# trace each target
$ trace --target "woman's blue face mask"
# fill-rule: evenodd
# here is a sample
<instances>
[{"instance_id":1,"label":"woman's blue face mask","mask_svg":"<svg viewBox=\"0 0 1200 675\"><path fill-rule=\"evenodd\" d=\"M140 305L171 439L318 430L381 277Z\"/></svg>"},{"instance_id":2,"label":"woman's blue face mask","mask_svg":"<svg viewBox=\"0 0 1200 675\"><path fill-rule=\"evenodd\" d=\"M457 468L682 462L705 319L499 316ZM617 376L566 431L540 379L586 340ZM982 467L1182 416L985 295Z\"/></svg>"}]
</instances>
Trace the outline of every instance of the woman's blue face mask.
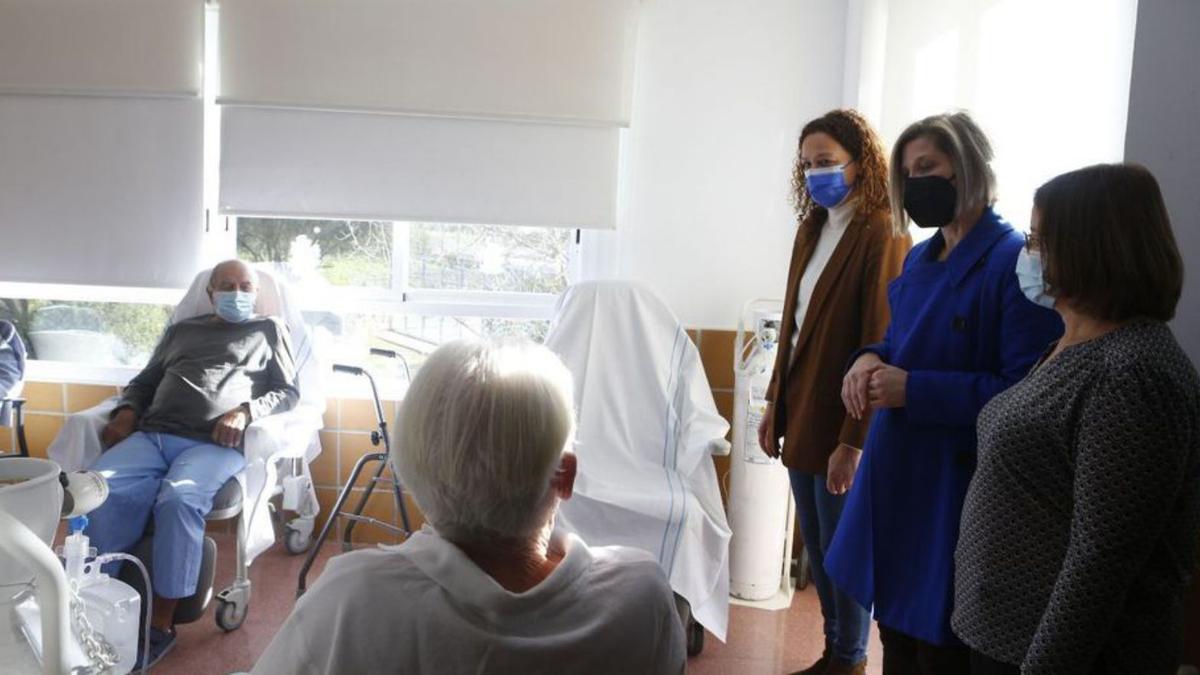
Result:
<instances>
[{"instance_id":1,"label":"woman's blue face mask","mask_svg":"<svg viewBox=\"0 0 1200 675\"><path fill-rule=\"evenodd\" d=\"M1030 301L1053 310L1056 300L1052 294L1048 293L1044 282L1042 261L1039 253L1030 251L1026 248L1022 248L1018 257L1015 270L1021 290Z\"/></svg>"},{"instance_id":2,"label":"woman's blue face mask","mask_svg":"<svg viewBox=\"0 0 1200 675\"><path fill-rule=\"evenodd\" d=\"M846 182L845 175L847 164L840 166L812 169L805 171L806 184L810 195L817 204L827 209L832 208L842 203L850 192L853 187Z\"/></svg>"},{"instance_id":3,"label":"woman's blue face mask","mask_svg":"<svg viewBox=\"0 0 1200 675\"><path fill-rule=\"evenodd\" d=\"M214 306L217 315L223 319L232 323L240 323L248 320L252 317L256 298L256 294L251 292L235 291L215 291L213 295Z\"/></svg>"}]
</instances>

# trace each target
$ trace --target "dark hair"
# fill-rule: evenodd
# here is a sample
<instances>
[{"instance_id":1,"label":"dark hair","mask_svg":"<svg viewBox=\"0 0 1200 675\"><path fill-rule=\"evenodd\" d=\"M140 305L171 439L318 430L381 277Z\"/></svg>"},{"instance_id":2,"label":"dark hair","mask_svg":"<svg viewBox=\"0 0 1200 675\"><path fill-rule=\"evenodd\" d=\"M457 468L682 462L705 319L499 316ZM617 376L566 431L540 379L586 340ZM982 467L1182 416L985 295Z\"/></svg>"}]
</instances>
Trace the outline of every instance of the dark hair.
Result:
<instances>
[{"instance_id":1,"label":"dark hair","mask_svg":"<svg viewBox=\"0 0 1200 675\"><path fill-rule=\"evenodd\" d=\"M800 148L807 137L815 133L825 133L842 146L858 165L854 193L859 209L869 213L889 210L888 191L887 157L879 136L861 114L852 109L837 109L829 112L807 123L803 128L797 143L797 155L793 170L793 203L798 219L802 224L811 216L823 216L825 209L814 202L807 188L806 180L799 156Z\"/></svg>"},{"instance_id":2,"label":"dark hair","mask_svg":"<svg viewBox=\"0 0 1200 675\"><path fill-rule=\"evenodd\" d=\"M1157 181L1145 167L1127 164L1093 165L1055 177L1037 190L1033 200L1039 216L1037 239L1043 260L1045 281L1049 292L1068 301L1078 311L1100 320L1119 321L1142 317L1170 321L1182 292L1183 265Z\"/></svg>"}]
</instances>

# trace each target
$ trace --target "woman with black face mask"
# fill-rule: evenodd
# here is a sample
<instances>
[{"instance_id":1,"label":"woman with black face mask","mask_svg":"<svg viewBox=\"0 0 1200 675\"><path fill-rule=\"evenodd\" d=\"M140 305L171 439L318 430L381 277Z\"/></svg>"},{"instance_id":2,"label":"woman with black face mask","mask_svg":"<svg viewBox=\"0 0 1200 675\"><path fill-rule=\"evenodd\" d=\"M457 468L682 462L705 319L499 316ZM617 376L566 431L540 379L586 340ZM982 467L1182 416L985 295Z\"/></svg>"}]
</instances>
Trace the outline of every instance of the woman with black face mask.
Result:
<instances>
[{"instance_id":1,"label":"woman with black face mask","mask_svg":"<svg viewBox=\"0 0 1200 675\"><path fill-rule=\"evenodd\" d=\"M1026 298L1014 270L1025 238L991 209L996 196L990 142L968 114L962 112L929 117L907 127L893 148L890 187L896 220L939 230L911 250L897 279L889 287L891 322L883 340L858 352L843 380L842 397L849 415L864 418L875 412L859 469L824 565L833 582L865 606L873 606L883 646L883 673L893 675L969 672L969 652L951 631L955 548L964 498L975 467L977 413L991 398L1024 377L1046 347L1063 332L1058 315Z\"/></svg>"}]
</instances>

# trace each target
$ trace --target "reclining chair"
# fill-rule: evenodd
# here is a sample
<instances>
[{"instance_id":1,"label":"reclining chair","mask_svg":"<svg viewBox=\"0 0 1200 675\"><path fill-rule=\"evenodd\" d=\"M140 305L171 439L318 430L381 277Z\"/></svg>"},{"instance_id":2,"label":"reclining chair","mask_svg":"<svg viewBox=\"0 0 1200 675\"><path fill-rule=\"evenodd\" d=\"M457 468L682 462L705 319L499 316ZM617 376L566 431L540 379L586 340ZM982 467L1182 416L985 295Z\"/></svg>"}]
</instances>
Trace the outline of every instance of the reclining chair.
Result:
<instances>
[{"instance_id":1,"label":"reclining chair","mask_svg":"<svg viewBox=\"0 0 1200 675\"><path fill-rule=\"evenodd\" d=\"M285 523L287 551L296 555L307 550L319 508L308 465L321 451L317 432L324 426L323 372L306 326L285 285L266 272L258 270L259 286L255 309L258 314L278 317L288 326L301 399L293 410L257 419L244 432L245 469L221 488L206 519L214 522L237 517L236 577L232 585L218 593L217 625L228 632L239 628L247 615L250 599L248 569L254 558L272 545L275 539L272 497L283 494L281 509L296 512L298 516ZM99 437L119 399L114 397L92 408L69 416L61 432L48 448L48 455L66 471L87 469L104 452ZM197 594L178 603L175 623L188 623L199 619L211 601L216 546L211 538L206 538ZM171 316L171 323L215 312L206 290L211 270L200 272ZM152 521L147 534L133 552L150 564L149 541L153 526ZM140 574L130 579L141 587Z\"/></svg>"},{"instance_id":2,"label":"reclining chair","mask_svg":"<svg viewBox=\"0 0 1200 675\"><path fill-rule=\"evenodd\" d=\"M24 399L20 398L25 370L26 354L23 342L13 325L7 321L0 321L0 426L11 427L13 436L11 452L28 458L29 454L24 428L23 411Z\"/></svg>"},{"instance_id":3,"label":"reclining chair","mask_svg":"<svg viewBox=\"0 0 1200 675\"><path fill-rule=\"evenodd\" d=\"M559 522L591 545L622 545L640 548L656 556L677 596L682 598L681 614L687 628L689 654L700 652L705 628L724 641L727 627L729 588L728 546L730 535L711 454L728 454L728 423L719 415L696 348L676 318L659 298L641 286L623 282L589 282L568 288L559 300L556 316L545 343L560 356L573 374L578 421L577 439L578 473L573 497L560 506Z\"/></svg>"}]
</instances>

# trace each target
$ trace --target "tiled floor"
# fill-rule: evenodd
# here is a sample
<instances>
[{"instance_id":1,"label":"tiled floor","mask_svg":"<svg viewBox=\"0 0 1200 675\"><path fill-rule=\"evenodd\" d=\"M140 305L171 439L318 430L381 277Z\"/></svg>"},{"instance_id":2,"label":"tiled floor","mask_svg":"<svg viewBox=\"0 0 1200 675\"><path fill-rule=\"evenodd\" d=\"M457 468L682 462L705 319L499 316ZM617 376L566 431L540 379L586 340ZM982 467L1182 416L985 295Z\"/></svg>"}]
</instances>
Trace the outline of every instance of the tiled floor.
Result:
<instances>
[{"instance_id":1,"label":"tiled floor","mask_svg":"<svg viewBox=\"0 0 1200 675\"><path fill-rule=\"evenodd\" d=\"M249 669L291 610L294 601L297 579L304 557L288 555L281 546L276 546L258 559L251 570L253 593L251 610L242 629L225 634L214 624L212 605L201 621L179 627L180 637L176 647L154 671L169 675L221 675ZM689 673L704 675L775 675L792 672L808 665L819 655L822 645L819 610L814 590L810 588L797 594L789 611L769 612L738 607L731 608L729 639L724 645L709 635L703 653L689 661ZM222 553L218 567L218 590L232 579L232 543L230 535L214 534ZM868 673L880 673L880 653L876 633L872 630ZM327 544L308 579L313 583L329 557L341 549Z\"/></svg>"}]
</instances>

